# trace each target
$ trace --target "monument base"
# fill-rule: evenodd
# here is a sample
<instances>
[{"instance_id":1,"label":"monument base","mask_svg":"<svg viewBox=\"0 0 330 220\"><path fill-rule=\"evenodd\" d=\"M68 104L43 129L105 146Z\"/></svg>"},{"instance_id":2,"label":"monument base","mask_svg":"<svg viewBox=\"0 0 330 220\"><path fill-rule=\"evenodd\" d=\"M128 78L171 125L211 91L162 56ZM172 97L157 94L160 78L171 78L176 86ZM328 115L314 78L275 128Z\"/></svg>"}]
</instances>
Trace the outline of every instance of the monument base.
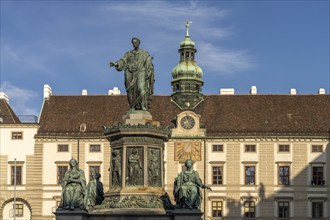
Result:
<instances>
[{"instance_id":1,"label":"monument base","mask_svg":"<svg viewBox=\"0 0 330 220\"><path fill-rule=\"evenodd\" d=\"M95 210L90 212L82 211L55 211L56 220L112 220L170 220L202 220L202 213L198 210L181 209L173 210L166 212L162 209L114 209L110 210L109 209L105 210Z\"/></svg>"},{"instance_id":2,"label":"monument base","mask_svg":"<svg viewBox=\"0 0 330 220\"><path fill-rule=\"evenodd\" d=\"M160 126L160 124L158 121L154 121L152 120L152 116L149 111L135 110L130 110L124 114L122 118L123 118L125 124L136 125L140 125L138 124L145 125L148 123L153 126Z\"/></svg>"}]
</instances>

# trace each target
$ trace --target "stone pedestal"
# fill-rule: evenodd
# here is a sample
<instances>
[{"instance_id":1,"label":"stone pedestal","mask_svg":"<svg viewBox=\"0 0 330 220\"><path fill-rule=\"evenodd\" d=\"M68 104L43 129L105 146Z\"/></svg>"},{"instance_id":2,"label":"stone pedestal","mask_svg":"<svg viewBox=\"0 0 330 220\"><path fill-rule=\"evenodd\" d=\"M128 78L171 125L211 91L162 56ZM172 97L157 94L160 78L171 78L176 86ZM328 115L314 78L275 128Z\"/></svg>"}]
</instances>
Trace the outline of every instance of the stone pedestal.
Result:
<instances>
[{"instance_id":1,"label":"stone pedestal","mask_svg":"<svg viewBox=\"0 0 330 220\"><path fill-rule=\"evenodd\" d=\"M153 126L160 126L160 123L157 121L153 121L152 119L152 115L147 111L134 110L130 110L123 115L124 124L137 125L141 124L142 125L149 124Z\"/></svg>"},{"instance_id":2,"label":"stone pedestal","mask_svg":"<svg viewBox=\"0 0 330 220\"><path fill-rule=\"evenodd\" d=\"M59 209L54 213L56 216L56 220L87 220L89 219L89 215L87 211L81 210L72 210L74 211L68 210L59 210Z\"/></svg>"},{"instance_id":3,"label":"stone pedestal","mask_svg":"<svg viewBox=\"0 0 330 220\"><path fill-rule=\"evenodd\" d=\"M168 140L170 133L169 128L161 127L157 121L153 121L150 113L146 111L138 111L134 110L126 113L123 117L123 122L110 127L106 127L104 131L106 138L110 141L111 151L110 174L109 178L110 182L110 187L108 192L106 192L104 201L101 208L109 209L114 208L162 208L163 206L160 197L165 193L164 188L164 142Z\"/></svg>"}]
</instances>

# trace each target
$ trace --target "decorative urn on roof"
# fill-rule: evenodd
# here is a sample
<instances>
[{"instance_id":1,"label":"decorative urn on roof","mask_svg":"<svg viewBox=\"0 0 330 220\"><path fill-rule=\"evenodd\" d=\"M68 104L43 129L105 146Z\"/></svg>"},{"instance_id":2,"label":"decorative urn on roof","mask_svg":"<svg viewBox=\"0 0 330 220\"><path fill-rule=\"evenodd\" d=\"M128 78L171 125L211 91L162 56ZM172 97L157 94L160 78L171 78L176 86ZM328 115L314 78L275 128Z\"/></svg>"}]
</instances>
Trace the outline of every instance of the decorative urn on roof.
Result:
<instances>
[{"instance_id":1,"label":"decorative urn on roof","mask_svg":"<svg viewBox=\"0 0 330 220\"><path fill-rule=\"evenodd\" d=\"M189 27L191 22L187 21L186 26L186 35L184 39L180 44L179 55L180 53L180 62L176 65L172 71L172 79L171 84L173 88L173 92L171 97L173 102L181 109L194 109L197 105L203 101L203 94L201 93L203 84L202 75L203 77L203 72L201 68L197 64L195 60L195 54L197 51L195 48L195 44L192 40L189 35Z\"/></svg>"}]
</instances>

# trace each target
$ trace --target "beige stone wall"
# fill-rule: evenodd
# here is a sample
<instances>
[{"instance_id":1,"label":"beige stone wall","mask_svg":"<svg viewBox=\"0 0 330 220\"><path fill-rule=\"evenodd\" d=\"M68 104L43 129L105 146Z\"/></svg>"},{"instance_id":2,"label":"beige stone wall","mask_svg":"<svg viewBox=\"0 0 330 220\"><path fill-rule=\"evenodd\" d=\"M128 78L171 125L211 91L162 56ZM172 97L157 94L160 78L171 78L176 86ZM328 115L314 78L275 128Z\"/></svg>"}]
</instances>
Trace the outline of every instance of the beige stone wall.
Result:
<instances>
[{"instance_id":1,"label":"beige stone wall","mask_svg":"<svg viewBox=\"0 0 330 220\"><path fill-rule=\"evenodd\" d=\"M309 219L311 210L309 198L314 196L328 199L324 204L325 214L330 218L329 202L330 198L330 175L325 174L327 187L310 187L311 169L310 162L316 161L324 165L328 174L330 170L330 152L328 140L304 140L300 139L294 140L262 139L206 139L206 148L204 148L204 139L171 139L165 146L165 188L173 201L173 180L181 170L182 163L174 160L174 145L176 141L201 141L201 160L195 163L194 167L199 173L204 183L204 171L206 175L205 183L212 185L212 162L219 160L224 167L224 186L211 186L214 191L208 191L203 195L202 210L205 214L206 219L211 219L211 201L223 201L223 214L227 216L226 219L240 219L243 213L243 204L246 199L250 199L256 202L258 219L267 220L273 219L277 214L277 200L281 197L290 201L292 219L302 220ZM56 170L55 160L61 160L60 156L64 162L72 157L77 158L77 140L62 140L58 139L48 140L36 140L34 155L27 156L26 164L26 189L21 196L31 205L33 219L52 219L51 214L46 214L56 202L59 197L61 189L55 182L44 184L42 175L47 175L47 169L52 166ZM88 153L89 143L99 143L103 146L101 158L97 155L95 160L102 160L102 173L105 192L109 187L109 173L108 169L110 165L110 144L106 139L100 140L80 140L80 167L85 170L86 178L89 172L86 162L94 160L93 155ZM278 162L288 162L290 169L292 186L284 187L278 185ZM244 162L255 162L256 170L256 186L244 186ZM50 153L49 148L56 148L58 143L67 143L71 146L69 154L54 153L54 161L48 161L50 157L43 155ZM0 202L4 202L11 196L11 192L7 188L7 175L0 175L1 198ZM325 144L325 153L311 155L310 146L314 144ZM250 154L245 153L243 148L245 143L256 144L258 152ZM290 153L280 154L277 150L279 143L290 143ZM0 167L2 173L8 173L8 160L7 156L1 156ZM224 144L224 152L217 153L211 152L212 144ZM206 154L206 159L204 156L204 149ZM204 210L204 201L206 205Z\"/></svg>"},{"instance_id":2,"label":"beige stone wall","mask_svg":"<svg viewBox=\"0 0 330 220\"><path fill-rule=\"evenodd\" d=\"M26 192L28 195L29 201L28 201L32 209L32 219L35 220L41 220L43 219L42 214L42 179L42 171L43 167L42 165L43 157L43 143L37 142L35 145L34 151L34 155L32 156L27 156L27 162L26 160L27 170L26 177L27 179Z\"/></svg>"},{"instance_id":3,"label":"beige stone wall","mask_svg":"<svg viewBox=\"0 0 330 220\"><path fill-rule=\"evenodd\" d=\"M6 201L7 179L7 175L8 169L7 171L8 163L8 156L4 155L1 155L0 158L0 219L4 218L3 217L3 206Z\"/></svg>"}]
</instances>

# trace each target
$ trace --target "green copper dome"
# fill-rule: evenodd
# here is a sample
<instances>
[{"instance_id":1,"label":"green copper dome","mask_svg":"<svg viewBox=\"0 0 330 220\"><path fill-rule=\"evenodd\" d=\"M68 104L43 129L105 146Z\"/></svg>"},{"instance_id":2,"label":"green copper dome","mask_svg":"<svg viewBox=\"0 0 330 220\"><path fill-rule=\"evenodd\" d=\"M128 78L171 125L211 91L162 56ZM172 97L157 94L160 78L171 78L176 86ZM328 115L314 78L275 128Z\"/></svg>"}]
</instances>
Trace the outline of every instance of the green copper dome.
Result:
<instances>
[{"instance_id":1,"label":"green copper dome","mask_svg":"<svg viewBox=\"0 0 330 220\"><path fill-rule=\"evenodd\" d=\"M180 48L186 47L190 47L194 48L195 44L191 39L189 36L186 36L184 40L180 43Z\"/></svg>"},{"instance_id":2,"label":"green copper dome","mask_svg":"<svg viewBox=\"0 0 330 220\"><path fill-rule=\"evenodd\" d=\"M197 65L195 61L181 61L173 68L172 73L173 81L180 78L191 79L201 79L203 75L202 69Z\"/></svg>"},{"instance_id":3,"label":"green copper dome","mask_svg":"<svg viewBox=\"0 0 330 220\"><path fill-rule=\"evenodd\" d=\"M192 40L189 35L189 28L190 22L186 22L186 35L184 39L180 44L179 55L180 53L180 62L176 65L172 71L172 75L173 79L172 82L180 79L191 80L201 80L201 79L203 75L202 69L199 67L195 61L195 52L196 54L195 44Z\"/></svg>"}]
</instances>

